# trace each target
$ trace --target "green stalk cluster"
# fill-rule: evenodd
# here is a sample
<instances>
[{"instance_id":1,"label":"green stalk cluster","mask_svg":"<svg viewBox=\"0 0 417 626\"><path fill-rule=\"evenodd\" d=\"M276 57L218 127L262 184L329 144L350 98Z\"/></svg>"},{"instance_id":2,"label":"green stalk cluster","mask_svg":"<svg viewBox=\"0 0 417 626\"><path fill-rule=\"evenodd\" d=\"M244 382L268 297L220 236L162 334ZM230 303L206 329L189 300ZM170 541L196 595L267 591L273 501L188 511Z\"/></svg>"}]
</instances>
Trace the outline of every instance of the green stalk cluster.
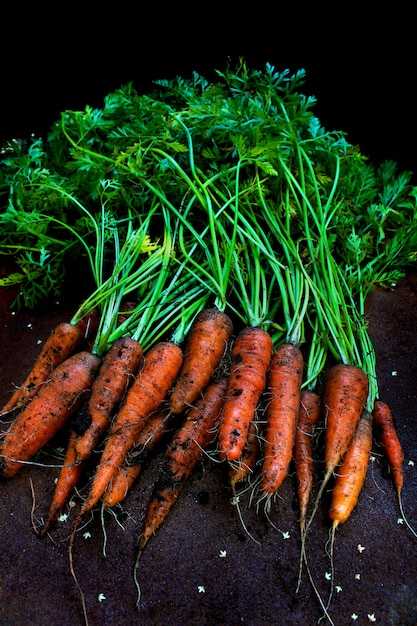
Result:
<instances>
[{"instance_id":1,"label":"green stalk cluster","mask_svg":"<svg viewBox=\"0 0 417 626\"><path fill-rule=\"evenodd\" d=\"M96 306L100 309L101 323L95 349L101 355L121 333L131 334L148 346L165 335L182 342L196 314L207 305L228 311L240 325L260 326L270 331L275 345L285 341L305 347L307 368L305 385L313 389L328 358L362 367L371 377L370 407L378 394L373 347L367 331L364 303L373 286L395 284L417 255L417 191L411 185L411 173L398 173L392 161L375 166L340 131L327 132L314 114L315 99L301 94L305 73L277 72L268 64L263 71L249 69L243 61L236 68L218 72L218 81L210 83L196 73L189 79L159 80L150 94L139 96L130 83L108 95L101 110L65 111L46 137L6 145L0 167L0 253L12 255L17 268L7 282L20 284L18 303L31 306L64 288L69 266L88 268L94 288L74 317L81 316ZM138 302L125 323L117 327L117 316L127 296Z\"/></svg>"}]
</instances>

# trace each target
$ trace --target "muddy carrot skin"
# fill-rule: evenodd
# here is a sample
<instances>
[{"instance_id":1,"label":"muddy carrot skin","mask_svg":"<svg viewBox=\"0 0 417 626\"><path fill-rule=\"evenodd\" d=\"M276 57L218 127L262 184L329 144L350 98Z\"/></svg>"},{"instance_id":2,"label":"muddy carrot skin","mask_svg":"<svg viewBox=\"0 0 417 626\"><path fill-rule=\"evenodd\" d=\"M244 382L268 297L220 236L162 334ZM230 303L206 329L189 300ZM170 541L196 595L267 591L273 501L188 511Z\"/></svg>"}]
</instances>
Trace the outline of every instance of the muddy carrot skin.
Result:
<instances>
[{"instance_id":1,"label":"muddy carrot skin","mask_svg":"<svg viewBox=\"0 0 417 626\"><path fill-rule=\"evenodd\" d=\"M25 462L30 460L43 446L51 440L76 412L85 396L86 392L90 392L100 360L89 352L79 352L67 359L53 371L48 380L41 388L38 393L13 421L5 435L0 450L2 475L9 477L15 475Z\"/></svg>"},{"instance_id":2,"label":"muddy carrot skin","mask_svg":"<svg viewBox=\"0 0 417 626\"><path fill-rule=\"evenodd\" d=\"M102 498L102 502L105 507L110 508L123 501L129 491L142 470L143 465L148 459L156 447L167 434L169 428L173 420L173 415L166 406L162 407L149 416L131 451L127 456L123 464L118 467L113 476Z\"/></svg>"},{"instance_id":3,"label":"muddy carrot skin","mask_svg":"<svg viewBox=\"0 0 417 626\"><path fill-rule=\"evenodd\" d=\"M171 342L160 342L151 348L144 357L143 365L129 389L123 402L113 422L89 492L81 510L76 526L80 523L84 515L91 510L103 495L115 472L131 449L150 415L158 409L167 396L174 383L182 365L183 355L179 346Z\"/></svg>"},{"instance_id":4,"label":"muddy carrot skin","mask_svg":"<svg viewBox=\"0 0 417 626\"><path fill-rule=\"evenodd\" d=\"M40 388L48 379L53 370L75 352L81 344L83 340L83 332L81 327L67 322L63 322L56 326L45 342L31 370L25 380L15 391L9 400L1 410L0 414L4 414L14 410L20 409L28 404L38 392Z\"/></svg>"},{"instance_id":5,"label":"muddy carrot skin","mask_svg":"<svg viewBox=\"0 0 417 626\"><path fill-rule=\"evenodd\" d=\"M183 366L170 398L170 408L173 413L180 414L195 401L202 391L209 383L225 352L232 335L233 327L231 320L225 313L217 309L204 309L196 318L188 335L185 349Z\"/></svg>"},{"instance_id":6,"label":"muddy carrot skin","mask_svg":"<svg viewBox=\"0 0 417 626\"><path fill-rule=\"evenodd\" d=\"M273 494L277 492L287 475L292 458L301 400L301 388L303 373L303 356L299 348L291 344L283 344L277 348L272 357L268 375L268 405L266 411L266 425L261 488L265 494Z\"/></svg>"},{"instance_id":7,"label":"muddy carrot skin","mask_svg":"<svg viewBox=\"0 0 417 626\"><path fill-rule=\"evenodd\" d=\"M222 413L219 430L219 450L221 460L236 461L240 458L247 440L249 425L254 418L256 409L266 384L267 373L272 353L272 341L270 335L261 328L248 327L243 330L237 335L232 348L231 357L232 361L226 393L226 398Z\"/></svg>"},{"instance_id":8,"label":"muddy carrot skin","mask_svg":"<svg viewBox=\"0 0 417 626\"><path fill-rule=\"evenodd\" d=\"M91 422L87 429L77 437L75 444L78 461L84 461L89 458L93 451L102 440L109 427L114 412L117 408L139 369L142 361L142 348L133 338L123 337L114 342L105 356L99 370L93 385L87 413Z\"/></svg>"}]
</instances>

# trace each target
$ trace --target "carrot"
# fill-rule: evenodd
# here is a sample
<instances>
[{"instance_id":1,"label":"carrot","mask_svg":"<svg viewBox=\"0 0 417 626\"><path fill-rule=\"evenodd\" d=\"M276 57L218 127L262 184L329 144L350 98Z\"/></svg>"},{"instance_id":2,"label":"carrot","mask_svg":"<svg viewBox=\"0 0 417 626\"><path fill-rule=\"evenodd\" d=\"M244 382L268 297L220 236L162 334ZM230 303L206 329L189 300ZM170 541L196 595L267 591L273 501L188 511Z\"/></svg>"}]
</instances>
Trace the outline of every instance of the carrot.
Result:
<instances>
[{"instance_id":1,"label":"carrot","mask_svg":"<svg viewBox=\"0 0 417 626\"><path fill-rule=\"evenodd\" d=\"M376 434L378 439L383 446L386 457L390 467L393 483L397 494L400 512L405 524L415 537L417 533L408 521L405 515L402 500L402 493L404 482L404 468L403 470L404 457L400 440L399 440L393 417L392 412L388 404L380 400L376 400L374 404L373 413L373 418Z\"/></svg>"},{"instance_id":2,"label":"carrot","mask_svg":"<svg viewBox=\"0 0 417 626\"><path fill-rule=\"evenodd\" d=\"M90 390L94 380L94 376L99 364L99 358L87 352L79 352L66 360L53 371L49 379L40 389L38 393L13 421L5 435L0 450L2 461L1 471L4 476L10 477L16 474L24 462L29 461L45 444L51 440L78 409L85 393Z\"/></svg>"},{"instance_id":3,"label":"carrot","mask_svg":"<svg viewBox=\"0 0 417 626\"><path fill-rule=\"evenodd\" d=\"M339 364L329 369L323 390L323 402L325 413L325 481L329 480L333 472L345 453L354 434L356 426L363 411L368 395L368 380L364 371L357 367L352 365Z\"/></svg>"},{"instance_id":4,"label":"carrot","mask_svg":"<svg viewBox=\"0 0 417 626\"><path fill-rule=\"evenodd\" d=\"M219 443L220 459L231 461L235 461L240 458L247 439L249 424L253 420L256 408L265 387L267 371L271 359L272 349L272 341L269 333L258 327L248 327L239 332L232 347L231 357L232 361L226 393L226 398L222 413L219 429Z\"/></svg>"},{"instance_id":5,"label":"carrot","mask_svg":"<svg viewBox=\"0 0 417 626\"><path fill-rule=\"evenodd\" d=\"M102 499L103 506L111 508L123 500L136 479L140 473L144 464L147 460L152 452L166 434L169 425L173 416L164 404L160 409L154 412L147 420L144 427L135 442L134 446L122 465L119 465L107 487Z\"/></svg>"},{"instance_id":6,"label":"carrot","mask_svg":"<svg viewBox=\"0 0 417 626\"><path fill-rule=\"evenodd\" d=\"M313 448L312 439L314 427L319 420L321 413L321 399L320 395L313 391L308 389L302 389L301 393L300 408L297 427L295 435L294 450L294 456L300 515L300 520L301 546L297 592L300 586L301 582L303 560L305 559L305 550L307 511L311 495L313 484Z\"/></svg>"},{"instance_id":7,"label":"carrot","mask_svg":"<svg viewBox=\"0 0 417 626\"><path fill-rule=\"evenodd\" d=\"M178 374L182 364L183 357L182 352L178 345L168 341L158 343L145 354L143 367L129 389L117 415L114 420L88 495L83 505L76 523L76 529L85 514L90 511L102 496L115 471L127 455L144 426L148 417L158 408L166 397Z\"/></svg>"},{"instance_id":8,"label":"carrot","mask_svg":"<svg viewBox=\"0 0 417 626\"><path fill-rule=\"evenodd\" d=\"M270 397L266 411L266 424L264 452L261 475L261 489L268 497L277 492L287 475L292 458L300 406L302 377L303 373L303 355L298 347L288 342L278 347L273 354L268 374L268 391Z\"/></svg>"},{"instance_id":9,"label":"carrot","mask_svg":"<svg viewBox=\"0 0 417 626\"><path fill-rule=\"evenodd\" d=\"M404 458L402 448L396 430L392 413L388 404L377 399L374 404L373 413L374 426L378 440L383 445L385 454L390 467L392 478L397 495L400 496L404 485L404 473L403 468Z\"/></svg>"},{"instance_id":10,"label":"carrot","mask_svg":"<svg viewBox=\"0 0 417 626\"><path fill-rule=\"evenodd\" d=\"M326 486L349 446L368 397L368 378L364 371L357 366L346 364L339 364L332 367L327 373L323 390L323 407L325 414L325 473L307 527L311 524Z\"/></svg>"},{"instance_id":11,"label":"carrot","mask_svg":"<svg viewBox=\"0 0 417 626\"><path fill-rule=\"evenodd\" d=\"M360 417L355 430L342 461L338 467L332 491L331 503L328 514L332 522L330 533L329 553L331 564L331 588L325 611L327 615L331 600L334 581L334 547L335 533L338 526L347 521L356 505L366 477L372 445L372 415L365 409Z\"/></svg>"},{"instance_id":12,"label":"carrot","mask_svg":"<svg viewBox=\"0 0 417 626\"><path fill-rule=\"evenodd\" d=\"M76 435L75 431L71 431L69 439L63 467L61 469L47 516L45 523L39 533L39 536L42 537L46 535L57 520L67 501L71 493L77 484L82 473L83 469L83 464L78 462L75 447Z\"/></svg>"},{"instance_id":13,"label":"carrot","mask_svg":"<svg viewBox=\"0 0 417 626\"><path fill-rule=\"evenodd\" d=\"M205 309L198 314L189 331L184 353L184 361L181 371L170 398L170 407L172 412L176 414L182 413L186 407L191 405L210 381L224 354L232 335L233 329L232 321L225 313L218 309Z\"/></svg>"},{"instance_id":14,"label":"carrot","mask_svg":"<svg viewBox=\"0 0 417 626\"><path fill-rule=\"evenodd\" d=\"M83 331L81 326L67 322L63 322L56 326L44 344L31 370L22 385L16 389L12 396L2 409L0 414L4 414L14 410L20 409L28 404L39 390L41 385L47 380L53 370L73 353L81 344L83 337Z\"/></svg>"},{"instance_id":15,"label":"carrot","mask_svg":"<svg viewBox=\"0 0 417 626\"><path fill-rule=\"evenodd\" d=\"M304 532L307 516L307 509L312 490L313 480L313 458L312 441L313 429L319 419L321 412L321 398L316 392L306 389L302 389L301 396L300 409L294 444L294 456L300 514L300 528L302 533Z\"/></svg>"},{"instance_id":16,"label":"carrot","mask_svg":"<svg viewBox=\"0 0 417 626\"><path fill-rule=\"evenodd\" d=\"M114 342L106 354L93 385L87 413L90 424L84 432L79 434L76 440L75 445L78 461L85 461L97 446L108 429L113 412L122 399L139 368L142 358L142 349L139 343L128 337L122 337Z\"/></svg>"},{"instance_id":17,"label":"carrot","mask_svg":"<svg viewBox=\"0 0 417 626\"><path fill-rule=\"evenodd\" d=\"M227 382L227 378L221 378L208 385L202 396L189 411L183 424L173 437L165 453L161 474L155 485L147 510L142 531L138 541L138 550L135 568L135 580L138 590L138 604L140 599L140 588L138 584L136 574L140 558L147 543L161 525L172 508L181 492L187 479L201 458L203 452L215 438L217 434L217 426L220 414L224 401Z\"/></svg>"},{"instance_id":18,"label":"carrot","mask_svg":"<svg viewBox=\"0 0 417 626\"><path fill-rule=\"evenodd\" d=\"M332 491L331 505L329 511L329 517L333 522L332 527L334 531L339 524L345 523L350 516L357 503L362 488L366 477L372 445L372 417L367 411L363 411L362 415L358 421L356 429L346 452L341 463L338 467Z\"/></svg>"}]
</instances>

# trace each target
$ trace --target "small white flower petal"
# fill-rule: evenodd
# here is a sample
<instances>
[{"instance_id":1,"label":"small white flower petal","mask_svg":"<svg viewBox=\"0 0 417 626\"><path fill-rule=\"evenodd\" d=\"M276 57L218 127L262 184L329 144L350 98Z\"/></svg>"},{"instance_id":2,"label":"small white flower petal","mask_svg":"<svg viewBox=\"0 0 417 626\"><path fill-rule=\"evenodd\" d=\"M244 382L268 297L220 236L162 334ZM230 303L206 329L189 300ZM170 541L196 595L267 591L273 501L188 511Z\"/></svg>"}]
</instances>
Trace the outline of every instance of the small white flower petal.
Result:
<instances>
[{"instance_id":1,"label":"small white flower petal","mask_svg":"<svg viewBox=\"0 0 417 626\"><path fill-rule=\"evenodd\" d=\"M201 593L205 593L205 587L203 585L199 585L198 588L198 592Z\"/></svg>"},{"instance_id":2,"label":"small white flower petal","mask_svg":"<svg viewBox=\"0 0 417 626\"><path fill-rule=\"evenodd\" d=\"M106 598L106 596L102 593L101 592L98 596L98 601L101 602L105 600Z\"/></svg>"}]
</instances>

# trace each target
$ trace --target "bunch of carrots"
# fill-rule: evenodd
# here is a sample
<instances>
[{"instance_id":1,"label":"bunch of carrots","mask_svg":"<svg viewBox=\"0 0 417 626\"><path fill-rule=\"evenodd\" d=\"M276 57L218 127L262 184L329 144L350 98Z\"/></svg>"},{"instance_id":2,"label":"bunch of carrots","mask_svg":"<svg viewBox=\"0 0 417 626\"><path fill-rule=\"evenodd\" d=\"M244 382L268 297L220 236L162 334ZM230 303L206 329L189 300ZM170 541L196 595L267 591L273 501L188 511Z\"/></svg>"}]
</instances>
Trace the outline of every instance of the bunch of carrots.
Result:
<instances>
[{"instance_id":1,"label":"bunch of carrots","mask_svg":"<svg viewBox=\"0 0 417 626\"><path fill-rule=\"evenodd\" d=\"M74 136L79 119L63 115L62 132L78 164L81 174L89 161L93 173L112 171L129 193L127 213L119 230L115 221L109 235L108 220L98 221L87 211L96 239L96 254L88 256L96 288L80 305L72 320L55 328L31 371L0 412L2 416L13 415L0 439L1 474L9 479L25 465L36 462L38 452L64 430L68 434L66 455L46 518L38 531L40 537L50 533L96 451L100 452L89 489L76 519L70 541L71 571L76 579L71 549L78 529L95 507L111 508L123 501L153 453L164 448L164 464L150 500L139 542L134 574L140 602L139 563L143 550L171 510L193 469L206 452L225 464L233 494L247 481L267 514L294 462L297 478L301 543L299 583L304 563L314 585L307 557L308 534L326 488L333 482L330 511L332 554L336 528L347 521L356 504L365 479L374 433L382 440L389 461L402 515L402 453L389 408L379 397L375 356L367 329L364 304L372 285L393 281L415 257L417 205L406 180L393 182L394 171L388 163L379 181L342 134L324 131L296 90L300 77L249 71L243 64L235 74L225 72L224 119L216 114L221 89L203 85L204 98L200 99L182 84L160 84L166 91L165 101L151 101L161 112L160 123L169 118L167 132L126 149L94 151L94 143ZM308 511L313 490L313 434L319 423L324 432L324 473L312 510ZM331 592L327 603L318 598L328 620ZM134 202L135 189L140 188L140 206ZM109 264L109 238L115 253ZM263 118L258 108L268 102ZM363 177L355 185L354 171ZM239 104L238 120L231 115Z\"/></svg>"}]
</instances>

